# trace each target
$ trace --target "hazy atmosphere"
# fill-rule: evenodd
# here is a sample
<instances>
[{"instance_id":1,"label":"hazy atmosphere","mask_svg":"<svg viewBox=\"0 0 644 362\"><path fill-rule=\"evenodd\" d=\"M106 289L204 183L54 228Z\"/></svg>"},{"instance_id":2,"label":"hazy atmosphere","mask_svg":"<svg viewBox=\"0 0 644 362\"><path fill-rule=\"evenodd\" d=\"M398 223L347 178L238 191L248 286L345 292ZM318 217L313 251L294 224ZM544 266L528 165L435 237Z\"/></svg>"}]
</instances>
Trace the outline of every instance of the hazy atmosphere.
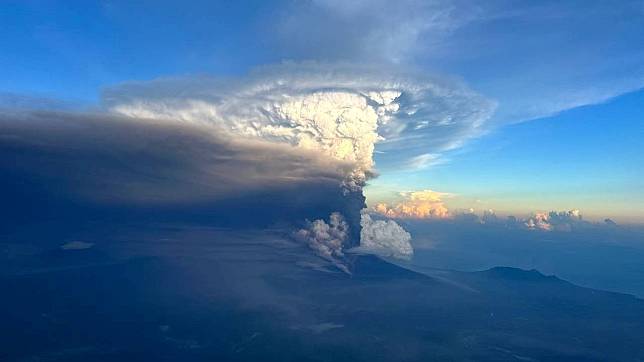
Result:
<instances>
[{"instance_id":1,"label":"hazy atmosphere","mask_svg":"<svg viewBox=\"0 0 644 362\"><path fill-rule=\"evenodd\" d=\"M445 361L638 361L644 359L644 148L644 1L630 1L367 1L303 0L273 1L43 1L0 1L0 199L5 207L0 227L0 284L3 290L0 361L127 361L131 360L224 361Z\"/></svg>"}]
</instances>

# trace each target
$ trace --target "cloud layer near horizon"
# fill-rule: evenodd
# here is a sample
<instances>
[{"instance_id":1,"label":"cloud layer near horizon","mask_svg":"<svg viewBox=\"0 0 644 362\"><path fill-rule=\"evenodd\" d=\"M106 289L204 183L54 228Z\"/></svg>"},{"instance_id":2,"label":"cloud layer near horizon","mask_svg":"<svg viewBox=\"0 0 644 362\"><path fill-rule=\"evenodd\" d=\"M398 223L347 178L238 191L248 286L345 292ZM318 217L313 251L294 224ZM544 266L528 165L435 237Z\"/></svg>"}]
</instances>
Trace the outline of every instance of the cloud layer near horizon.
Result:
<instances>
[{"instance_id":1,"label":"cloud layer near horizon","mask_svg":"<svg viewBox=\"0 0 644 362\"><path fill-rule=\"evenodd\" d=\"M447 193L438 192L431 190L421 190L417 191L402 192L399 194L401 201L390 203L379 203L374 206L374 211L384 216L392 218L415 218L419 219L428 218L446 218L451 215L442 198L452 196Z\"/></svg>"}]
</instances>

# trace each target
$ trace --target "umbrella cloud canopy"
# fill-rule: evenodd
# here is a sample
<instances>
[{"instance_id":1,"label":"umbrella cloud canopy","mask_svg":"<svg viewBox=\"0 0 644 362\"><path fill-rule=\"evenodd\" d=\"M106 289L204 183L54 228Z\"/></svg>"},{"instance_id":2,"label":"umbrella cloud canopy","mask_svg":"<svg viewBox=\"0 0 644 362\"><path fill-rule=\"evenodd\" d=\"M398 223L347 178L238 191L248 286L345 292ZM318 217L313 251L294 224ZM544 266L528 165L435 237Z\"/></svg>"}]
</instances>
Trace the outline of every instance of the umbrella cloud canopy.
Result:
<instances>
[{"instance_id":1,"label":"umbrella cloud canopy","mask_svg":"<svg viewBox=\"0 0 644 362\"><path fill-rule=\"evenodd\" d=\"M411 158L427 153L447 150L457 146L467 139L481 133L483 124L493 112L494 104L457 82L428 77L393 68L389 71L367 67L310 63L288 64L260 68L245 77L233 79L190 78L160 80L149 82L130 83L107 90L104 95L104 103L111 112L135 118L171 119L175 121L203 125L227 137L239 140L260 139L318 152L344 162L352 163L355 167L345 180L345 186L350 190L357 191L374 172L373 154L376 143L382 142L382 149L391 152L404 151Z\"/></svg>"}]
</instances>

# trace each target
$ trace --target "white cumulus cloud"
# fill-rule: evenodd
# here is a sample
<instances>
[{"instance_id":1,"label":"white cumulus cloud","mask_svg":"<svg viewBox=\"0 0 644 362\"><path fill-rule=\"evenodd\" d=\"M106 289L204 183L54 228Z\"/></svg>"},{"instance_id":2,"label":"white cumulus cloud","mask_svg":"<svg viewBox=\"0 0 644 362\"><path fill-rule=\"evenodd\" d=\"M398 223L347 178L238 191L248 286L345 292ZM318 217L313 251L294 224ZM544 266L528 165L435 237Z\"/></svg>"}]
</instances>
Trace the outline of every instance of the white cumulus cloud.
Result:
<instances>
[{"instance_id":1,"label":"white cumulus cloud","mask_svg":"<svg viewBox=\"0 0 644 362\"><path fill-rule=\"evenodd\" d=\"M450 216L449 211L443 202L442 198L450 196L450 194L438 192L431 190L420 190L422 191L401 192L402 201L393 204L379 203L374 207L374 211L385 216L393 218L415 218L419 219L426 218L446 218Z\"/></svg>"},{"instance_id":2,"label":"white cumulus cloud","mask_svg":"<svg viewBox=\"0 0 644 362\"><path fill-rule=\"evenodd\" d=\"M548 213L536 213L531 217L524 221L524 225L526 228L536 230L551 231L555 230L560 231L570 231L574 226L583 222L582 215L578 209L573 209L573 210L557 212L558 211L552 211Z\"/></svg>"},{"instance_id":3,"label":"white cumulus cloud","mask_svg":"<svg viewBox=\"0 0 644 362\"><path fill-rule=\"evenodd\" d=\"M361 219L361 238L359 247L352 249L352 251L369 253L402 259L410 259L413 255L413 248L410 242L411 236L406 230L393 220L375 220L364 210Z\"/></svg>"}]
</instances>

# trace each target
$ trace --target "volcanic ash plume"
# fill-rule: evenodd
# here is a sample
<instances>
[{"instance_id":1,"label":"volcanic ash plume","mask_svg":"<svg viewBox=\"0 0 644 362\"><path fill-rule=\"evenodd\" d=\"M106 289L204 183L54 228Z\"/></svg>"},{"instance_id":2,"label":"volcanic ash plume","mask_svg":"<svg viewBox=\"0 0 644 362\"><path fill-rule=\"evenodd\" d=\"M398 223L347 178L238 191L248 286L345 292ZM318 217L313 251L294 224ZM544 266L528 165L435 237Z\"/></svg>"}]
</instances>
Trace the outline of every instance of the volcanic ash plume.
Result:
<instances>
[{"instance_id":1,"label":"volcanic ash plume","mask_svg":"<svg viewBox=\"0 0 644 362\"><path fill-rule=\"evenodd\" d=\"M328 223L321 219L316 220L312 222L308 222L307 228L301 229L295 234L295 238L305 243L319 256L333 263L346 273L348 270L344 264L344 259L343 246L349 236L349 227L341 213L335 212L330 215Z\"/></svg>"},{"instance_id":2,"label":"volcanic ash plume","mask_svg":"<svg viewBox=\"0 0 644 362\"><path fill-rule=\"evenodd\" d=\"M464 139L478 134L481 125L490 115L495 105L459 84L452 84L425 76L365 67L307 64L285 64L278 66L261 68L245 78L231 79L194 78L172 79L140 83L130 83L105 91L104 102L111 112L132 117L170 120L203 125L215 132L235 140L256 139L288 144L294 147L314 151L338 161L352 164L353 168L346 178L344 186L347 190L358 191L373 174L374 164L373 155L376 142L385 141L388 149L402 148L432 152L452 148Z\"/></svg>"},{"instance_id":3,"label":"volcanic ash plume","mask_svg":"<svg viewBox=\"0 0 644 362\"><path fill-rule=\"evenodd\" d=\"M278 66L262 68L244 78L223 80L215 79L176 79L127 84L107 91L104 97L107 107L117 114L138 118L167 119L205 126L210 131L241 143L253 139L290 145L295 150L305 150L350 166L341 185L350 206L346 215L350 236L343 242L355 247L360 233L361 210L366 207L362 189L368 179L375 175L373 155L376 143L384 141L388 153L396 152L397 148L403 149L412 157L429 152L438 152L455 147L465 139L477 135L483 122L491 115L494 105L462 85L442 81L424 76L372 68L342 65L285 64Z\"/></svg>"},{"instance_id":4,"label":"volcanic ash plume","mask_svg":"<svg viewBox=\"0 0 644 362\"><path fill-rule=\"evenodd\" d=\"M207 125L214 131L235 139L252 139L257 138L273 142L289 144L293 147L316 151L335 160L352 164L354 168L347 176L343 186L349 191L359 191L371 174L374 164L372 157L375 144L381 139L377 131L378 127L388 122L399 107L396 101L401 94L401 90L391 89L384 85L367 84L364 89L345 87L346 80L338 79L312 80L303 84L276 79L261 79L232 86L222 92L210 83L208 91L192 94L181 93L178 97L163 96L159 97L122 99L109 105L112 112L134 117L170 119ZM188 87L180 80L178 84L168 84L167 87Z\"/></svg>"}]
</instances>

